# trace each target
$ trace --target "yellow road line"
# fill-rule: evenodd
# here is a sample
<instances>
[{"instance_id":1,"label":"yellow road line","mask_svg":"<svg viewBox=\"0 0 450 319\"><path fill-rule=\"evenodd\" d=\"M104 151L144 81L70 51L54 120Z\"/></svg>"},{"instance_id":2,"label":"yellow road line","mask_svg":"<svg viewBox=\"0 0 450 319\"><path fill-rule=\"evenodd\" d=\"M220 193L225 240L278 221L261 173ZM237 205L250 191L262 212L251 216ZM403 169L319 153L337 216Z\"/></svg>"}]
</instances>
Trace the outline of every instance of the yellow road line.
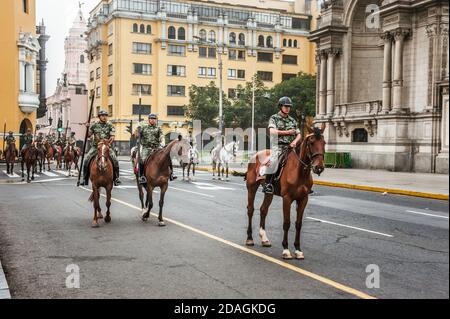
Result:
<instances>
[{"instance_id":1,"label":"yellow road line","mask_svg":"<svg viewBox=\"0 0 450 319\"><path fill-rule=\"evenodd\" d=\"M324 181L314 180L314 184L323 186L352 189L384 193L386 192L391 194L402 195L424 198L434 199L441 200L449 200L449 195L423 192L404 190L399 189L387 188L372 186L360 185L341 183ZM196 168L196 170L201 171L212 172L212 170L208 168ZM236 173L241 174L242 173L232 170L230 172L231 176Z\"/></svg>"},{"instance_id":2,"label":"yellow road line","mask_svg":"<svg viewBox=\"0 0 450 319\"><path fill-rule=\"evenodd\" d=\"M191 231L234 248L265 260L315 280L341 291L362 299L376 299L376 297L367 294L363 292L314 273L303 269L278 259L269 256L219 237L208 233L172 219L164 217L164 220L180 227ZM112 200L123 205L136 210L142 211L141 208L118 199L112 198ZM91 190L84 187L79 187L82 189L90 192ZM158 217L156 213L151 213L154 217ZM101 196L106 197L103 193Z\"/></svg>"}]
</instances>

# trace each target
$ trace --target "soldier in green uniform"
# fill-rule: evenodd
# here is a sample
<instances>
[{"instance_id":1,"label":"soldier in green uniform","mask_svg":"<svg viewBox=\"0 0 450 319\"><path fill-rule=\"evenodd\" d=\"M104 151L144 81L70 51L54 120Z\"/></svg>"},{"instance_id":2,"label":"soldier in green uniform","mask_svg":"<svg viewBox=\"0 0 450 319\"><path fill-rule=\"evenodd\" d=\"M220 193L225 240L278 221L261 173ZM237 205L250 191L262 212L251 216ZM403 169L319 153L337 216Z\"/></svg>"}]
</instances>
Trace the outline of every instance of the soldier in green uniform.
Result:
<instances>
[{"instance_id":1,"label":"soldier in green uniform","mask_svg":"<svg viewBox=\"0 0 450 319\"><path fill-rule=\"evenodd\" d=\"M76 151L75 143L76 144L75 132L71 132L71 134L69 138L67 140L67 144L63 151L63 153L64 153L68 146L71 145L73 146Z\"/></svg>"},{"instance_id":2,"label":"soldier in green uniform","mask_svg":"<svg viewBox=\"0 0 450 319\"><path fill-rule=\"evenodd\" d=\"M56 145L56 141L57 141L55 133L51 133L53 134L48 134L46 137L47 140L50 145L53 149L55 155L57 152Z\"/></svg>"},{"instance_id":3,"label":"soldier in green uniform","mask_svg":"<svg viewBox=\"0 0 450 319\"><path fill-rule=\"evenodd\" d=\"M10 145L15 143L16 141L15 137L14 136L12 131L9 131L7 136L4 138L4 142L6 145L5 150L5 154L8 149L9 149ZM17 157L17 154L16 155Z\"/></svg>"},{"instance_id":4,"label":"soldier in green uniform","mask_svg":"<svg viewBox=\"0 0 450 319\"><path fill-rule=\"evenodd\" d=\"M23 141L23 146L21 150L21 154L23 157L24 152L33 142L33 137L32 130L28 128L26 133L22 135Z\"/></svg>"},{"instance_id":5,"label":"soldier in green uniform","mask_svg":"<svg viewBox=\"0 0 450 319\"><path fill-rule=\"evenodd\" d=\"M288 97L282 97L279 101L278 106L280 110L278 113L271 116L268 127L270 132L271 148L271 152L270 165L265 173L266 177L266 181L262 191L267 194L274 194L273 178L278 169L279 159L280 155L290 147L293 148L297 146L301 139L301 133L294 118L289 115L292 105L292 100Z\"/></svg>"},{"instance_id":6,"label":"soldier in green uniform","mask_svg":"<svg viewBox=\"0 0 450 319\"><path fill-rule=\"evenodd\" d=\"M150 114L148 118L148 124L142 125L140 130L141 136L141 140L142 150L140 156L140 179L139 181L142 185L147 183L144 172L144 166L143 164L146 158L155 151L161 149L162 147L161 145L164 137L162 129L157 125L157 114ZM177 178L173 176L173 168L171 160L170 160L169 164L171 172L170 177L171 181ZM138 139L139 137L139 128L137 128L135 132L135 138Z\"/></svg>"},{"instance_id":7,"label":"soldier in green uniform","mask_svg":"<svg viewBox=\"0 0 450 319\"><path fill-rule=\"evenodd\" d=\"M104 111L100 111L98 115L99 120L91 126L88 122L87 126L90 127L88 137L92 137L92 145L89 151L85 156L85 159L83 163L83 181L82 186L87 186L89 182L89 172L88 174L90 160L97 155L97 149L98 143L95 137L97 137L101 140L108 140L109 144L111 144L114 142L115 134L115 129L112 123L108 121L108 112ZM114 185L117 186L121 184L119 177L119 164L115 152L112 147L110 150L110 157L113 163L114 171Z\"/></svg>"}]
</instances>

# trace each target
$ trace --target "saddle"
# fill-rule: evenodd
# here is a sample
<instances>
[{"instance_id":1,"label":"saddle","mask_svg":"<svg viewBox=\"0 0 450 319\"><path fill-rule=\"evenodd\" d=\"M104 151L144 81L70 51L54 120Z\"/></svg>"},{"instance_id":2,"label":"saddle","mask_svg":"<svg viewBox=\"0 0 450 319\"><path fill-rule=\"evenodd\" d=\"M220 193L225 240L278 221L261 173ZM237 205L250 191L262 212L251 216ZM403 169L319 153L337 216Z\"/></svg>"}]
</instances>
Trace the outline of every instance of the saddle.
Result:
<instances>
[{"instance_id":1,"label":"saddle","mask_svg":"<svg viewBox=\"0 0 450 319\"><path fill-rule=\"evenodd\" d=\"M278 159L279 164L277 170L273 175L272 183L274 187L275 194L278 195L280 192L280 188L279 181L283 172L284 168L285 167L290 150L289 148L286 148L280 155ZM257 180L261 180L265 179L264 176L260 176L260 171L261 167L265 167L266 169L271 165L270 161L271 151L268 151L264 156L263 160L261 161L261 165L258 167L256 167L257 172Z\"/></svg>"}]
</instances>

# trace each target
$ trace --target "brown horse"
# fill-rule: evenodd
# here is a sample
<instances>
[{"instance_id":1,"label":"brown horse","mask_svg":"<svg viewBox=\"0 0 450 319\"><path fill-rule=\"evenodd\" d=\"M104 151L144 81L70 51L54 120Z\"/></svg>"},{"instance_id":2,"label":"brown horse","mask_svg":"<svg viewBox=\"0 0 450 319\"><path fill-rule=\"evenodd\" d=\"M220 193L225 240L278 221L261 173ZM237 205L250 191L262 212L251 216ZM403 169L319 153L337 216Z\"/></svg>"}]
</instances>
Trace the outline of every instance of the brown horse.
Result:
<instances>
[{"instance_id":1,"label":"brown horse","mask_svg":"<svg viewBox=\"0 0 450 319\"><path fill-rule=\"evenodd\" d=\"M325 141L323 135L326 126L324 123L320 129L307 126L308 134L303 140L300 146L295 149L290 149L285 165L279 179L279 187L276 187L276 195L281 196L283 201L283 225L284 235L282 244L283 246L283 259L291 259L293 258L288 248L288 232L291 224L290 217L291 205L295 201L297 205L296 233L294 242L296 259L304 259L304 254L301 249L300 244L300 235L304 212L313 183L311 170L316 174L320 175L324 170L324 163ZM252 159L249 164L246 176L248 195L248 204L247 208L248 218L247 240L245 245L253 246L254 242L252 236L252 219L254 211L254 204L256 193L262 181L258 179L258 173L261 166L270 154L268 150L257 153ZM260 210L260 229L259 233L263 247L270 247L271 245L266 233L265 221L271 204L273 199L273 194L265 194L264 200Z\"/></svg>"},{"instance_id":2,"label":"brown horse","mask_svg":"<svg viewBox=\"0 0 450 319\"><path fill-rule=\"evenodd\" d=\"M107 196L106 202L107 210L105 220L106 224L111 222L111 215L110 211L111 201L111 192L113 188L113 163L110 157L110 146L106 140L104 141L98 142L97 151L97 155L91 162L89 167L90 171L90 178L92 185L92 193L89 199L93 203L94 209L94 217L92 223L93 228L99 228L98 219L103 219L103 217L99 201L100 195L100 188L105 188Z\"/></svg>"},{"instance_id":3,"label":"brown horse","mask_svg":"<svg viewBox=\"0 0 450 319\"><path fill-rule=\"evenodd\" d=\"M39 166L39 171L41 174L43 170L45 170L46 151L45 147L44 147L43 143L40 143L36 145L37 153L37 164L35 169L35 173L37 173L37 166Z\"/></svg>"},{"instance_id":4,"label":"brown horse","mask_svg":"<svg viewBox=\"0 0 450 319\"><path fill-rule=\"evenodd\" d=\"M50 168L51 161L54 157L54 150L52 146L48 141L49 140L45 140L44 145L46 152L46 156L48 168L48 172L49 171L51 170L51 166ZM44 164L45 166L45 163Z\"/></svg>"},{"instance_id":5,"label":"brown horse","mask_svg":"<svg viewBox=\"0 0 450 319\"><path fill-rule=\"evenodd\" d=\"M147 181L146 189L147 193L146 202L144 206L144 197L143 188L138 181L139 196L141 201L142 213L142 220L145 221L149 220L151 210L153 207L153 192L156 187L159 187L161 191L159 205L159 226L165 226L165 224L162 216L164 203L165 194L168 188L168 183L170 176L169 160L172 152L172 148L180 141L174 140L164 148L155 152L148 156L144 163L144 170Z\"/></svg>"},{"instance_id":6,"label":"brown horse","mask_svg":"<svg viewBox=\"0 0 450 319\"><path fill-rule=\"evenodd\" d=\"M56 156L56 169L62 169L63 155L63 150L61 145L57 145L56 148L57 151Z\"/></svg>"},{"instance_id":7,"label":"brown horse","mask_svg":"<svg viewBox=\"0 0 450 319\"><path fill-rule=\"evenodd\" d=\"M24 165L26 165L27 171L27 183L30 183L32 179L33 181L34 179L34 175L36 168L38 156L38 151L34 143L32 143L27 149L22 152L21 166L22 176L22 181L24 181Z\"/></svg>"},{"instance_id":8,"label":"brown horse","mask_svg":"<svg viewBox=\"0 0 450 319\"><path fill-rule=\"evenodd\" d=\"M70 178L71 174L72 165L75 164L75 169L79 168L78 167L78 163L77 162L78 160L77 155L77 151L73 145L69 143L64 153L64 159L65 167L68 172L68 175Z\"/></svg>"},{"instance_id":9,"label":"brown horse","mask_svg":"<svg viewBox=\"0 0 450 319\"><path fill-rule=\"evenodd\" d=\"M15 161L18 154L17 155L17 151L15 143L11 142L9 144L8 142L8 147L5 151L4 156L6 161L7 167L7 174L12 175L15 173L13 172Z\"/></svg>"}]
</instances>

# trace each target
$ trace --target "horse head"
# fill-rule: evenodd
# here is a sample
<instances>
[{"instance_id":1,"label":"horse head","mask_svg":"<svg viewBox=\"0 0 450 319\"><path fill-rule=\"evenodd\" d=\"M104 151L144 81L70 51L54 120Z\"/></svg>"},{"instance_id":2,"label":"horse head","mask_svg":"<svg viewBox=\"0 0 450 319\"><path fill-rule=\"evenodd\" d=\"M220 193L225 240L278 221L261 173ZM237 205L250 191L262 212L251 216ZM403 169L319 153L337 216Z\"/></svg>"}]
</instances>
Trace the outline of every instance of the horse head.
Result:
<instances>
[{"instance_id":1,"label":"horse head","mask_svg":"<svg viewBox=\"0 0 450 319\"><path fill-rule=\"evenodd\" d=\"M107 169L107 161L110 157L110 145L108 141L104 140L97 143L97 166L100 172L105 172Z\"/></svg>"},{"instance_id":2,"label":"horse head","mask_svg":"<svg viewBox=\"0 0 450 319\"><path fill-rule=\"evenodd\" d=\"M306 126L308 133L309 134L305 137L306 153L309 159L312 170L315 174L320 175L325 170L324 161L325 147L326 143L323 134L326 128L326 123L322 123L321 128L315 127Z\"/></svg>"}]
</instances>

